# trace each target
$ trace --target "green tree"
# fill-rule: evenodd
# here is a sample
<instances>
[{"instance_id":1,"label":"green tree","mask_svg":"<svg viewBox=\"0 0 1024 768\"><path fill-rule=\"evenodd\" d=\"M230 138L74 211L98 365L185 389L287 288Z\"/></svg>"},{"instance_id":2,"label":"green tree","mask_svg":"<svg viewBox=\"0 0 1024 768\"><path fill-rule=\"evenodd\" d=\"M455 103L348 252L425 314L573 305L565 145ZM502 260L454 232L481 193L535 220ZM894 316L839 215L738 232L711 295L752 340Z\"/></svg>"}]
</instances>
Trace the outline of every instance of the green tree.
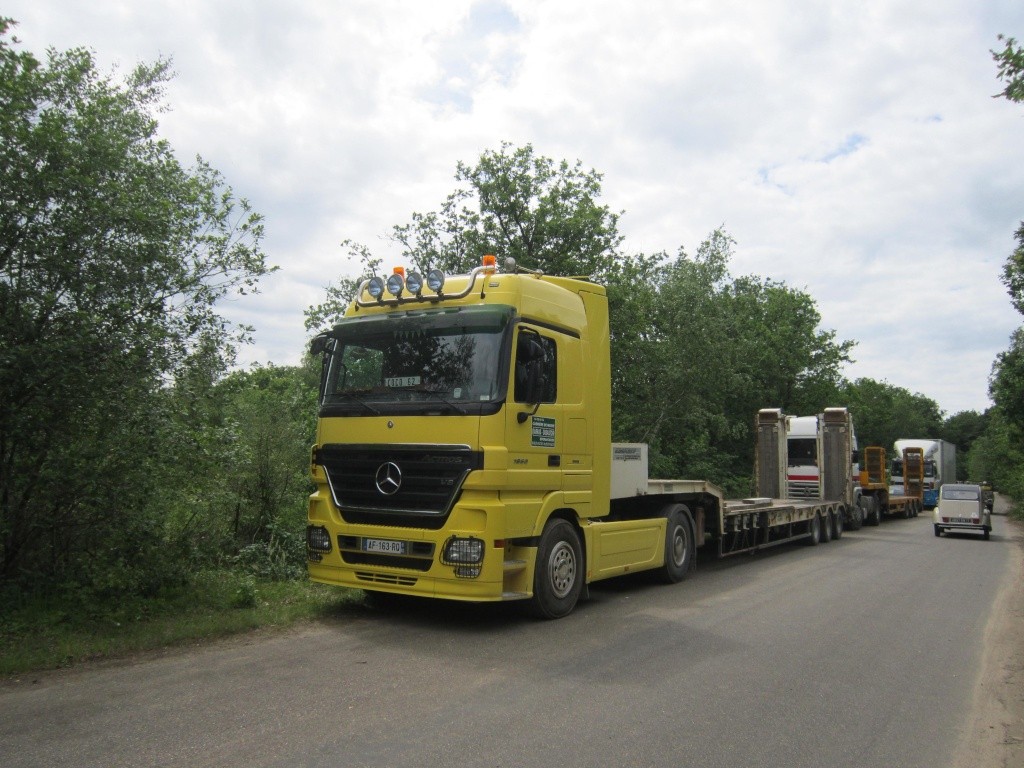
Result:
<instances>
[{"instance_id":1,"label":"green tree","mask_svg":"<svg viewBox=\"0 0 1024 768\"><path fill-rule=\"evenodd\" d=\"M878 445L891 452L895 440L903 438L942 438L943 420L938 404L933 400L920 393L912 393L907 389L868 378L860 378L852 382L847 382L841 391L840 400L851 409L860 447Z\"/></svg>"},{"instance_id":2,"label":"green tree","mask_svg":"<svg viewBox=\"0 0 1024 768\"><path fill-rule=\"evenodd\" d=\"M994 364L990 384L990 392L996 405L1001 409L1010 426L1024 434L1024 329L1020 328L1013 333L1010 349L999 355ZM997 77L1006 84L1000 96L1016 103L1024 102L1024 48L1018 45L1014 38L1000 35L998 39L1004 43L1003 51L991 52L998 66ZM1015 233L1018 245L1005 262L1002 277L1014 307L1024 315L1024 221Z\"/></svg>"},{"instance_id":3,"label":"green tree","mask_svg":"<svg viewBox=\"0 0 1024 768\"><path fill-rule=\"evenodd\" d=\"M389 238L401 248L401 260L423 272L435 267L449 273L469 272L485 253L514 258L521 267L561 275L604 275L612 266L622 239L618 231L618 215L600 203L602 176L595 171L585 171L579 161L574 164L537 155L530 144L517 148L504 141L498 151L486 150L474 166L458 162L455 177L458 187L445 200L438 211L412 214L409 223L394 226ZM344 278L328 287L325 302L306 310L306 329L316 330L340 319L363 277L378 273L382 263L363 245L347 239L342 244L350 260L360 266L361 278Z\"/></svg>"},{"instance_id":4,"label":"green tree","mask_svg":"<svg viewBox=\"0 0 1024 768\"><path fill-rule=\"evenodd\" d=\"M260 245L263 223L245 200L237 200L218 173L200 159L191 170L179 164L168 144L156 136L163 86L172 77L168 60L138 66L120 82L97 71L92 54L86 50L48 51L46 63L19 50L7 19L0 21L0 389L0 581L23 577L101 579L116 571L143 573L163 547L164 519L148 500L168 490L155 486L166 449L161 420L167 413L166 385L187 370L200 349L227 364L249 329L231 326L216 310L224 296L251 292L268 269Z\"/></svg>"}]
</instances>

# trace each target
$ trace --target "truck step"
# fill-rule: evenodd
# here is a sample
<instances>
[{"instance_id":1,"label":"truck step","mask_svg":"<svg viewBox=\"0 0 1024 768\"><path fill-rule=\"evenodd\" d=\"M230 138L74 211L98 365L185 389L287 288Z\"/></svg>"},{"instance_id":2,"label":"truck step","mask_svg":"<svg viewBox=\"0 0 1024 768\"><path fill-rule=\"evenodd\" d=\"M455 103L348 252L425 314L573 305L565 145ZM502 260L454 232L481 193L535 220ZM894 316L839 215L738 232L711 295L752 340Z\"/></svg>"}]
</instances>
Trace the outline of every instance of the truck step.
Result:
<instances>
[{"instance_id":1,"label":"truck step","mask_svg":"<svg viewBox=\"0 0 1024 768\"><path fill-rule=\"evenodd\" d=\"M506 601L521 600L526 599L530 597L528 593L522 592L502 592L502 600Z\"/></svg>"},{"instance_id":2,"label":"truck step","mask_svg":"<svg viewBox=\"0 0 1024 768\"><path fill-rule=\"evenodd\" d=\"M504 571L506 573L519 571L525 569L526 565L526 561L517 559L506 559L504 562Z\"/></svg>"}]
</instances>

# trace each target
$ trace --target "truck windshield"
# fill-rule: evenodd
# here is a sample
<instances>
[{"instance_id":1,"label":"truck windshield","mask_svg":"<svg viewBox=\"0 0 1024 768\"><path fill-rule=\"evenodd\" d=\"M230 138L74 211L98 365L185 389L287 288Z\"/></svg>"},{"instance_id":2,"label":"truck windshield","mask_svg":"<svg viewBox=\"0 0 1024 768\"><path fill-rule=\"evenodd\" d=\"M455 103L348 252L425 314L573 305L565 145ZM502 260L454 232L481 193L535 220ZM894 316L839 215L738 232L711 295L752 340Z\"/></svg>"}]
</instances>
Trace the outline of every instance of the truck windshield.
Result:
<instances>
[{"instance_id":1,"label":"truck windshield","mask_svg":"<svg viewBox=\"0 0 1024 768\"><path fill-rule=\"evenodd\" d=\"M791 438L787 441L788 459L788 466L808 466L817 464L817 442L815 438Z\"/></svg>"},{"instance_id":2,"label":"truck windshield","mask_svg":"<svg viewBox=\"0 0 1024 768\"><path fill-rule=\"evenodd\" d=\"M479 414L496 412L505 398L508 354L502 354L514 312L512 306L486 306L414 311L352 318L340 322L330 334L335 342L325 369L322 390L321 415L351 416L406 413Z\"/></svg>"}]
</instances>

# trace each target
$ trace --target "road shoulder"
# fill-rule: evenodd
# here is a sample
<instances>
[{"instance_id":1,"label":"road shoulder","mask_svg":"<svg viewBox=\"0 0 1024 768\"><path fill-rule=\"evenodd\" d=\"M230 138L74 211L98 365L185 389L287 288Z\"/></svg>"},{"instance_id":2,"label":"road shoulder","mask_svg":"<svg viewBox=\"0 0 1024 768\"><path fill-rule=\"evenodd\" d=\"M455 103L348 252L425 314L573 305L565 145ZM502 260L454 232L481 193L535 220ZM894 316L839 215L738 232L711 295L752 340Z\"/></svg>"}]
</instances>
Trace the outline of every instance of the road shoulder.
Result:
<instances>
[{"instance_id":1,"label":"road shoulder","mask_svg":"<svg viewBox=\"0 0 1024 768\"><path fill-rule=\"evenodd\" d=\"M1024 526L1007 518L1004 532L1012 552L1006 575L984 635L984 649L981 671L975 689L969 730L953 764L954 768L974 768L978 766L1001 766L1008 768L1024 765Z\"/></svg>"}]
</instances>

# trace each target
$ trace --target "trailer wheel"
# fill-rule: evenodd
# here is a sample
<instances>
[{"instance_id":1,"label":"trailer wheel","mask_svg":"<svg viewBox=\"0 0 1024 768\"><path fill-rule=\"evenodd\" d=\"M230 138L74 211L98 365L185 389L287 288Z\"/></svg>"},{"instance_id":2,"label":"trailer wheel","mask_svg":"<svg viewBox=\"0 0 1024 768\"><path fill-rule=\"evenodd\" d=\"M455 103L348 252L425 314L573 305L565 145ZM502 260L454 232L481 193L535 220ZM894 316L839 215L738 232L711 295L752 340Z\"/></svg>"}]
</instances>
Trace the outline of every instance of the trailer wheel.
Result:
<instances>
[{"instance_id":1,"label":"trailer wheel","mask_svg":"<svg viewBox=\"0 0 1024 768\"><path fill-rule=\"evenodd\" d=\"M833 534L833 528L830 514L826 512L825 514L821 516L820 537L821 543L827 543L831 541Z\"/></svg>"},{"instance_id":2,"label":"trailer wheel","mask_svg":"<svg viewBox=\"0 0 1024 768\"><path fill-rule=\"evenodd\" d=\"M810 535L806 540L806 543L810 546L816 546L821 542L822 522L820 514L816 512L809 524L808 528Z\"/></svg>"},{"instance_id":3,"label":"trailer wheel","mask_svg":"<svg viewBox=\"0 0 1024 768\"><path fill-rule=\"evenodd\" d=\"M667 506L663 513L666 518L665 563L658 573L664 583L675 583L684 579L692 568L696 550L691 518L687 508L679 503Z\"/></svg>"},{"instance_id":4,"label":"trailer wheel","mask_svg":"<svg viewBox=\"0 0 1024 768\"><path fill-rule=\"evenodd\" d=\"M833 538L837 540L842 537L844 529L844 518L845 512L841 508L833 514Z\"/></svg>"},{"instance_id":5,"label":"trailer wheel","mask_svg":"<svg viewBox=\"0 0 1024 768\"><path fill-rule=\"evenodd\" d=\"M548 522L542 535L538 549L534 578L534 594L531 603L532 612L540 618L553 619L564 617L573 610L581 593L584 579L582 550L579 537L573 525L563 519L554 519Z\"/></svg>"}]
</instances>

